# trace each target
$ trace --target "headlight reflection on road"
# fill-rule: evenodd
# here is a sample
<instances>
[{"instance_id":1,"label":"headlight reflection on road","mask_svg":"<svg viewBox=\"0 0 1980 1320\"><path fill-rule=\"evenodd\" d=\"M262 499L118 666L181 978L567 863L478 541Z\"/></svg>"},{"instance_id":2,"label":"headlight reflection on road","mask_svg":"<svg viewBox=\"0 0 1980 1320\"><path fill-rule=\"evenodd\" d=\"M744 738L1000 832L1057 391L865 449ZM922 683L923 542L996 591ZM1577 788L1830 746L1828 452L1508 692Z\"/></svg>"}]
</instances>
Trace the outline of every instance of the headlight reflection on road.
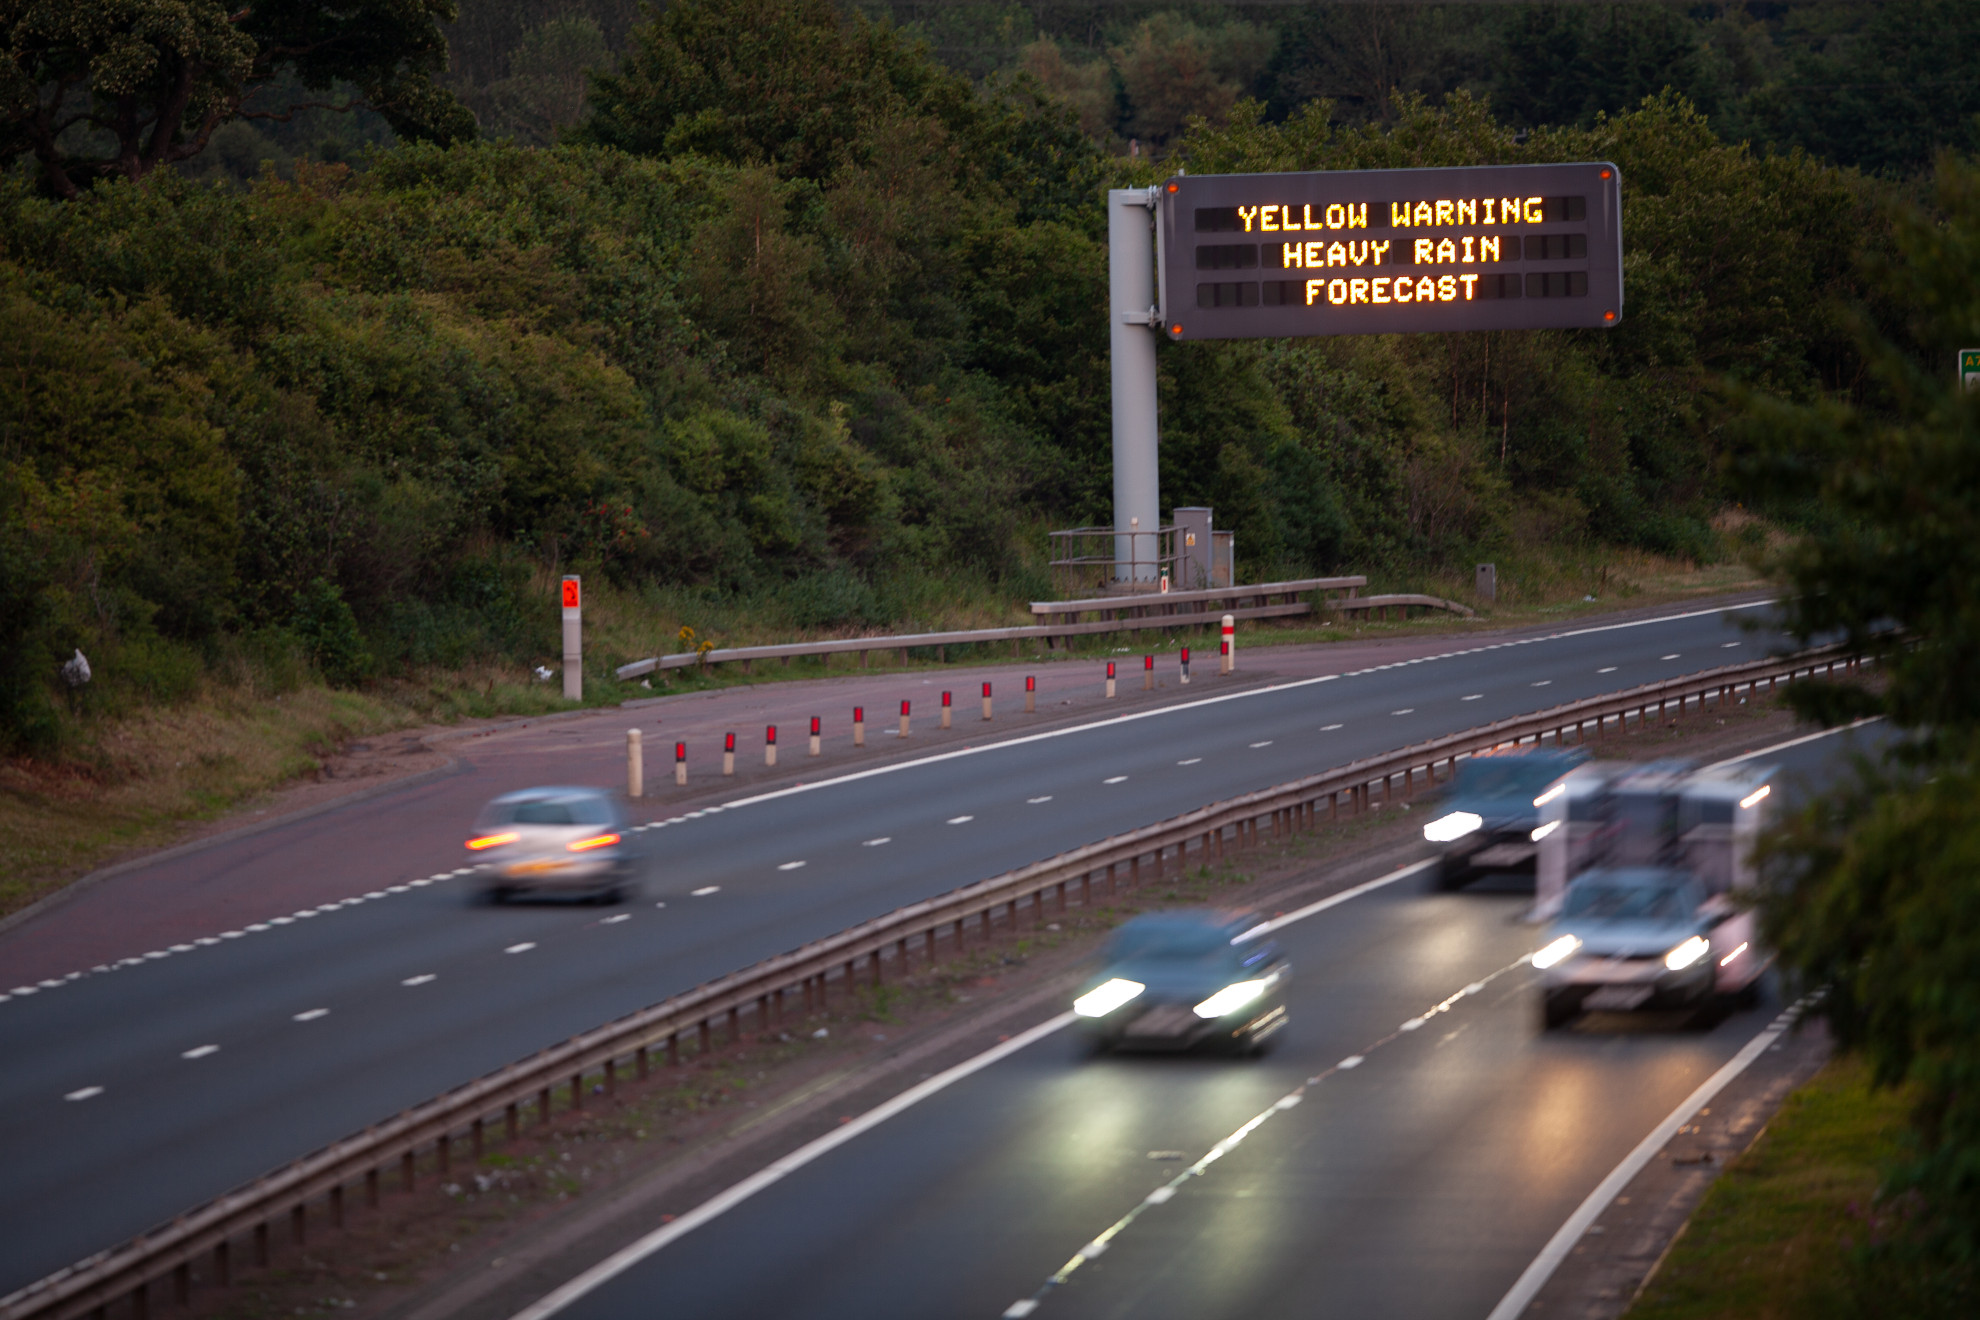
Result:
<instances>
[{"instance_id":1,"label":"headlight reflection on road","mask_svg":"<svg viewBox=\"0 0 1980 1320\"><path fill-rule=\"evenodd\" d=\"M1482 828L1482 817L1474 813L1460 811L1451 813L1430 822L1424 826L1424 837L1431 842L1450 842Z\"/></svg>"},{"instance_id":2,"label":"headlight reflection on road","mask_svg":"<svg viewBox=\"0 0 1980 1320\"><path fill-rule=\"evenodd\" d=\"M1260 998L1269 984L1266 980L1249 980L1229 985L1195 1006L1194 1011L1197 1016L1207 1019L1215 1019L1236 1011Z\"/></svg>"},{"instance_id":3,"label":"headlight reflection on road","mask_svg":"<svg viewBox=\"0 0 1980 1320\"><path fill-rule=\"evenodd\" d=\"M1073 1006L1075 1013L1083 1017L1096 1018L1105 1016L1140 995L1146 988L1144 984L1121 978L1113 978L1076 999Z\"/></svg>"}]
</instances>

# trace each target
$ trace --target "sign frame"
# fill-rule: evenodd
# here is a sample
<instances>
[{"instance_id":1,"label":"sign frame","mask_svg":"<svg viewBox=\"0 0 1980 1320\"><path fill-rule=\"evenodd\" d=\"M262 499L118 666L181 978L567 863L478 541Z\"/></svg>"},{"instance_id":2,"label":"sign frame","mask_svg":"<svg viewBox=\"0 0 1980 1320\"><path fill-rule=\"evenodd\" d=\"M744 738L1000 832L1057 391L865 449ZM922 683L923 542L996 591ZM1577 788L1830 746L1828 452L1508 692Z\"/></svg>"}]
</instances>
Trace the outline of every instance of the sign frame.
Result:
<instances>
[{"instance_id":1,"label":"sign frame","mask_svg":"<svg viewBox=\"0 0 1980 1320\"><path fill-rule=\"evenodd\" d=\"M1163 333L1172 340L1615 327L1623 317L1620 170L1610 161L1551 164L1221 175L1174 175L1156 188L1158 297Z\"/></svg>"}]
</instances>

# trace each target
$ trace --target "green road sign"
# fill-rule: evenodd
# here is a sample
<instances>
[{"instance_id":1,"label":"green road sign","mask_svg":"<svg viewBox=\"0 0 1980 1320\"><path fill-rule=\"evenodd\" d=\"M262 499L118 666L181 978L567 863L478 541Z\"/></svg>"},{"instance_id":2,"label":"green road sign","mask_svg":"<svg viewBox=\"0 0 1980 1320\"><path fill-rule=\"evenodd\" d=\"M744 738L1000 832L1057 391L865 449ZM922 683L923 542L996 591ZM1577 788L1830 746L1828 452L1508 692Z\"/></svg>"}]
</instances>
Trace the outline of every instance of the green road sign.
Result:
<instances>
[{"instance_id":1,"label":"green road sign","mask_svg":"<svg viewBox=\"0 0 1980 1320\"><path fill-rule=\"evenodd\" d=\"M1614 327L1623 312L1619 171L1610 163L1172 177L1159 190L1162 329L1175 340L1503 329Z\"/></svg>"},{"instance_id":2,"label":"green road sign","mask_svg":"<svg viewBox=\"0 0 1980 1320\"><path fill-rule=\"evenodd\" d=\"M1958 367L1960 384L1964 390L1980 389L1980 349L1961 349L1958 354Z\"/></svg>"}]
</instances>

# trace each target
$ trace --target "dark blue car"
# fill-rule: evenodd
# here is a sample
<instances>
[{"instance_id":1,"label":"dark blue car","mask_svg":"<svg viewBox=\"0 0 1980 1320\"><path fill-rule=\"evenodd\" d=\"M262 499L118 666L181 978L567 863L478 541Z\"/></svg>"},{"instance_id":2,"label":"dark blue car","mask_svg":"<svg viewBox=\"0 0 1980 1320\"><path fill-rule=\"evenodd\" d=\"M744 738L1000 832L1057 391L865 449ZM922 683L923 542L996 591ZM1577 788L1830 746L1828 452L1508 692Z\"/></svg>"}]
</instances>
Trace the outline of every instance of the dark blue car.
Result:
<instances>
[{"instance_id":1,"label":"dark blue car","mask_svg":"<svg viewBox=\"0 0 1980 1320\"><path fill-rule=\"evenodd\" d=\"M1542 834L1541 807L1568 773L1587 758L1580 750L1536 750L1475 755L1459 762L1456 778L1445 795L1439 815L1423 827L1426 840L1442 849L1437 870L1439 888L1455 889L1485 870L1520 870L1532 868Z\"/></svg>"}]
</instances>

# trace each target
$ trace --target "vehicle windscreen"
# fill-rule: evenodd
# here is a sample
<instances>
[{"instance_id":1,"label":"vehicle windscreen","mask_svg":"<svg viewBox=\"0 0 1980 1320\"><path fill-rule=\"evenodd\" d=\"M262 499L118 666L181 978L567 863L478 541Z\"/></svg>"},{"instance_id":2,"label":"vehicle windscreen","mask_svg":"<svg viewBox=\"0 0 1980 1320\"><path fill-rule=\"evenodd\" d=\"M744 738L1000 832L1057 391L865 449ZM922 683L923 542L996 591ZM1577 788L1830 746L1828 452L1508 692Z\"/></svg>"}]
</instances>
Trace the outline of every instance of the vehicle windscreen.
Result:
<instances>
[{"instance_id":1,"label":"vehicle windscreen","mask_svg":"<svg viewBox=\"0 0 1980 1320\"><path fill-rule=\"evenodd\" d=\"M1228 935L1214 929L1196 930L1168 928L1152 930L1122 929L1110 941L1108 952L1112 961L1195 963L1235 961Z\"/></svg>"},{"instance_id":2,"label":"vehicle windscreen","mask_svg":"<svg viewBox=\"0 0 1980 1320\"><path fill-rule=\"evenodd\" d=\"M609 825L612 819L609 804L598 798L569 798L565 799L529 799L508 805L505 823L532 825L565 826L576 825Z\"/></svg>"},{"instance_id":3,"label":"vehicle windscreen","mask_svg":"<svg viewBox=\"0 0 1980 1320\"><path fill-rule=\"evenodd\" d=\"M1679 883L1632 885L1593 884L1584 882L1570 885L1563 913L1564 917L1598 920L1642 920L1669 921L1682 919L1691 912L1693 905L1689 887Z\"/></svg>"},{"instance_id":4,"label":"vehicle windscreen","mask_svg":"<svg viewBox=\"0 0 1980 1320\"><path fill-rule=\"evenodd\" d=\"M1513 758L1467 760L1462 766L1458 786L1459 793L1489 797L1512 796L1538 792L1560 774L1559 768L1551 765L1524 764Z\"/></svg>"}]
</instances>

